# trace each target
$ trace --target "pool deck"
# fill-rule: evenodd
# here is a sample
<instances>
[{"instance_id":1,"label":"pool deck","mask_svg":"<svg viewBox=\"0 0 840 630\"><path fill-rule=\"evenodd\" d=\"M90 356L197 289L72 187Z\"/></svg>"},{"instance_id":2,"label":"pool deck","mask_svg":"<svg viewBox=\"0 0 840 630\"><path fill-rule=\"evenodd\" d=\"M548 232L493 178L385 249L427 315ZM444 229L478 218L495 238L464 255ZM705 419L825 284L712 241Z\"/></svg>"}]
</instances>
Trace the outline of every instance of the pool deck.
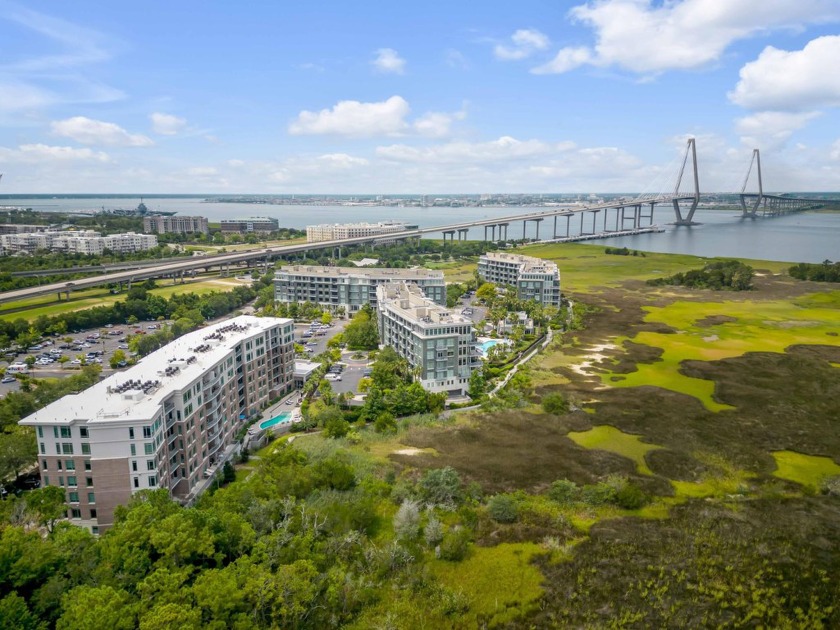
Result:
<instances>
[{"instance_id":1,"label":"pool deck","mask_svg":"<svg viewBox=\"0 0 840 630\"><path fill-rule=\"evenodd\" d=\"M299 421L300 417L300 408L296 405L287 405L285 401L292 400L297 401L301 396L300 392L296 390L286 395L281 400L264 410L259 419L249 426L248 433L249 438L254 439L258 439L264 431L271 431L275 433L286 433L293 422ZM259 428L261 423L278 415L283 412L292 412L291 422L279 423L266 429Z\"/></svg>"}]
</instances>

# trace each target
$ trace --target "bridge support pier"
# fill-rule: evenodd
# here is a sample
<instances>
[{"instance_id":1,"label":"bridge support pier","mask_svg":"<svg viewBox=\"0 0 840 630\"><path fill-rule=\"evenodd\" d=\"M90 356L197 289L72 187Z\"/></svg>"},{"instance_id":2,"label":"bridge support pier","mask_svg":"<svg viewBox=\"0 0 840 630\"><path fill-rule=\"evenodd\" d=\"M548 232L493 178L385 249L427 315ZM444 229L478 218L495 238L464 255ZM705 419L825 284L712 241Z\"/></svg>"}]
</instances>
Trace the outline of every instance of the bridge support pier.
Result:
<instances>
[{"instance_id":1,"label":"bridge support pier","mask_svg":"<svg viewBox=\"0 0 840 630\"><path fill-rule=\"evenodd\" d=\"M503 224L499 224L500 232L499 236L501 241L502 240L507 241L508 237L508 235L507 235L509 223L501 223ZM502 229L504 229L504 237L502 237Z\"/></svg>"},{"instance_id":2,"label":"bridge support pier","mask_svg":"<svg viewBox=\"0 0 840 630\"><path fill-rule=\"evenodd\" d=\"M469 229L465 228L466 229L459 229L458 232L458 240L459 242L468 240L467 239L467 237Z\"/></svg>"},{"instance_id":3,"label":"bridge support pier","mask_svg":"<svg viewBox=\"0 0 840 630\"><path fill-rule=\"evenodd\" d=\"M455 230L450 230L448 231L444 231L443 234L444 246L446 245L447 237L448 234L451 243L454 243L455 234Z\"/></svg>"}]
</instances>

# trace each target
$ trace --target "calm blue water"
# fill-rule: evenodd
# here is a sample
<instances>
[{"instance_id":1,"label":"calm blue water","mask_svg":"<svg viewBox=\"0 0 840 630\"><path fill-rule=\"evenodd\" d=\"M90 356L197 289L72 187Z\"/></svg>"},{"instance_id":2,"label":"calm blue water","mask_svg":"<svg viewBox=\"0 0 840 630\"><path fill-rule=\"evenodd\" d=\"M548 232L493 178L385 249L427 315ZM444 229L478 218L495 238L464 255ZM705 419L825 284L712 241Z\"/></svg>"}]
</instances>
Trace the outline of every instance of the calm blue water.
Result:
<instances>
[{"instance_id":1,"label":"calm blue water","mask_svg":"<svg viewBox=\"0 0 840 630\"><path fill-rule=\"evenodd\" d=\"M288 422L292 414L290 411L284 411L279 414L271 418L260 423L259 428L262 430L269 428L281 423Z\"/></svg>"},{"instance_id":2,"label":"calm blue water","mask_svg":"<svg viewBox=\"0 0 840 630\"><path fill-rule=\"evenodd\" d=\"M840 213L805 213L774 218L743 220L736 211L698 210L694 219L702 224L690 227L678 227L666 225L675 218L671 209L662 207L655 210L654 222L665 228L667 232L606 239L592 242L612 246L666 253L682 253L707 257L726 256L796 262L821 262L826 259L840 261ZM229 218L256 216L277 217L281 226L302 229L311 224L342 222L400 220L426 227L432 227L465 220L506 216L532 210L528 208L446 207L413 208L353 206L306 206L223 203L203 203L200 198L161 198L145 200L150 210L175 211L183 215L202 215L213 221ZM26 199L0 200L0 205L6 204L48 211L62 211L134 208L140 200L94 198L90 199ZM540 238L551 238L553 219L545 219L540 228ZM508 238L523 238L522 224L510 223ZM470 230L469 239L483 239L483 227ZM529 223L525 232L526 237L535 238L535 223ZM558 232L565 230L565 221L558 218ZM573 234L580 220L571 219Z\"/></svg>"}]
</instances>

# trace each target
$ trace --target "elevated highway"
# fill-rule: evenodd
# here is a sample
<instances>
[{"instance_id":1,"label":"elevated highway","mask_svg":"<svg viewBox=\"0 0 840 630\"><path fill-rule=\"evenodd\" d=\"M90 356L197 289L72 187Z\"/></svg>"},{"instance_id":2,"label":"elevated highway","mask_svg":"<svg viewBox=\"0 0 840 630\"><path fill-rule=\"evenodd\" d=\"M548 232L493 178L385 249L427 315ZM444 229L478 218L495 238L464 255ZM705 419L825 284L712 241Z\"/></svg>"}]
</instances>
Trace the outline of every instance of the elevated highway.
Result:
<instances>
[{"instance_id":1,"label":"elevated highway","mask_svg":"<svg viewBox=\"0 0 840 630\"><path fill-rule=\"evenodd\" d=\"M191 257L161 264L151 264L133 269L102 274L92 277L60 282L0 293L0 303L14 302L42 295L53 294L64 295L70 292L115 283L130 283L151 278L178 276L197 270L209 270L213 268L229 268L238 264L264 261L284 256L319 250L331 249L338 250L347 245L374 244L386 241L405 240L442 232L444 239L465 236L470 228L485 227L485 240L487 240L487 228L493 228L493 240L501 240L503 227L507 238L507 226L520 220L523 224L523 239L528 222L537 222L537 237L539 241L539 223L550 218L554 218L554 235L557 236L557 217L567 218L567 234L569 219L576 214L581 216L582 227L586 213L592 213L594 229L597 213L615 210L615 224L624 228L627 221L631 221L637 226L646 218L652 220L652 207L659 203L671 203L672 197L655 199L618 201L600 205L573 207L560 207L500 217L486 218L445 225L429 227L381 235L253 249L239 252ZM643 215L642 206L650 206L651 214ZM495 228L499 228L499 239L495 238Z\"/></svg>"}]
</instances>

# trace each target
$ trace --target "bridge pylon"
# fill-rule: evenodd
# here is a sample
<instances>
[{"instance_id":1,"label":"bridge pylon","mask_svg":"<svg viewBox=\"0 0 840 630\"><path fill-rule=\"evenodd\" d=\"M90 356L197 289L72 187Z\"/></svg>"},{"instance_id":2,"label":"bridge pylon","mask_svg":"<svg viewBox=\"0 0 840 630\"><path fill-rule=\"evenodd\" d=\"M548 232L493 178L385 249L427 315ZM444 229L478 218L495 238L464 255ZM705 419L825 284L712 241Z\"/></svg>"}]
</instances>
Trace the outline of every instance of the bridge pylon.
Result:
<instances>
[{"instance_id":1,"label":"bridge pylon","mask_svg":"<svg viewBox=\"0 0 840 630\"><path fill-rule=\"evenodd\" d=\"M700 198L699 180L695 138L688 138L685 155L677 180L672 201L676 219L674 225L683 225L690 226L699 224L693 221L693 217L699 204ZM691 155L694 187L693 195L688 196L680 194L680 188L686 165L690 154ZM687 214L684 218L680 205L680 201L687 201L691 203Z\"/></svg>"},{"instance_id":2,"label":"bridge pylon","mask_svg":"<svg viewBox=\"0 0 840 630\"><path fill-rule=\"evenodd\" d=\"M763 189L763 184L761 167L760 152L758 148L754 148L751 159L740 194L740 201L742 209L742 213L744 217L757 218L757 213L759 208L765 200ZM754 163L756 167L758 190L758 194L750 193L745 192L750 179L751 174ZM749 198L750 203L747 202Z\"/></svg>"}]
</instances>

